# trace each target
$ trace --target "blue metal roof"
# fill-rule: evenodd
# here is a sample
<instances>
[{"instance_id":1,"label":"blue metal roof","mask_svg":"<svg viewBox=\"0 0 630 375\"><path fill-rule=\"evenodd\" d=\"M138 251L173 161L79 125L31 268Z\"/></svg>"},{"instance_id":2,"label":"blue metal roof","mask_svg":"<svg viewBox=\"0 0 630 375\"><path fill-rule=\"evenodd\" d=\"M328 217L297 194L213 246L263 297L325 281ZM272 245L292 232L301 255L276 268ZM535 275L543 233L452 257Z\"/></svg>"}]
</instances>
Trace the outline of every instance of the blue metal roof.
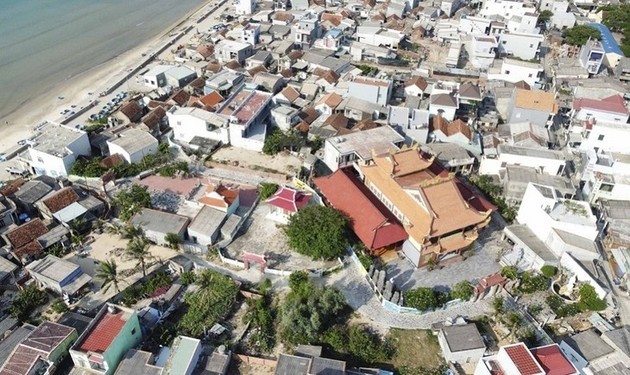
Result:
<instances>
[{"instance_id":1,"label":"blue metal roof","mask_svg":"<svg viewBox=\"0 0 630 375\"><path fill-rule=\"evenodd\" d=\"M606 53L615 53L624 56L624 55L619 46L608 27L600 23L588 23L587 26L590 26L600 31L601 37L601 43Z\"/></svg>"}]
</instances>

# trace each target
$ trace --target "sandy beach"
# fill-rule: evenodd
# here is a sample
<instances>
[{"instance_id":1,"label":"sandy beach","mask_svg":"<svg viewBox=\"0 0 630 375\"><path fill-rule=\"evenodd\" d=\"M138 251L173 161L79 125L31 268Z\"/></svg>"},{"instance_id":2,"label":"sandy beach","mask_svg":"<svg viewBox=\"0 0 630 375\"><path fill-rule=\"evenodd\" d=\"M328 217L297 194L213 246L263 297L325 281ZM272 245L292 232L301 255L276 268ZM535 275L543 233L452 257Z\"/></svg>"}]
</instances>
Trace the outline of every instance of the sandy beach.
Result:
<instances>
[{"instance_id":1,"label":"sandy beach","mask_svg":"<svg viewBox=\"0 0 630 375\"><path fill-rule=\"evenodd\" d=\"M79 108L88 104L90 100L98 99L98 94L141 63L146 57L142 54L149 54L165 44L171 39L170 34L196 22L199 17L215 5L208 2L205 2L153 38L130 50L106 62L56 85L52 89L38 94L21 105L17 110L0 120L0 153L16 145L19 140L29 138L33 133L33 128L43 121L55 121L59 119L61 111L75 104Z\"/></svg>"}]
</instances>

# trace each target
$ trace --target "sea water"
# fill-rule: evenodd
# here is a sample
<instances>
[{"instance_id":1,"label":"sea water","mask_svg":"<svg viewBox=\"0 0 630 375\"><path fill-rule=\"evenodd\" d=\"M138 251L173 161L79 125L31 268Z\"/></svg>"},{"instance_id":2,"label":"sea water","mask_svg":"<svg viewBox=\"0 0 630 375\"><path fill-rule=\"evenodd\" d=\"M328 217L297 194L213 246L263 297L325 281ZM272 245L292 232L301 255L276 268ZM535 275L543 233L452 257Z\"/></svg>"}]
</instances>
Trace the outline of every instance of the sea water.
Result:
<instances>
[{"instance_id":1,"label":"sea water","mask_svg":"<svg viewBox=\"0 0 630 375\"><path fill-rule=\"evenodd\" d=\"M203 0L0 0L0 119L9 114L30 98L36 97L63 81L107 61L156 36L203 2Z\"/></svg>"}]
</instances>

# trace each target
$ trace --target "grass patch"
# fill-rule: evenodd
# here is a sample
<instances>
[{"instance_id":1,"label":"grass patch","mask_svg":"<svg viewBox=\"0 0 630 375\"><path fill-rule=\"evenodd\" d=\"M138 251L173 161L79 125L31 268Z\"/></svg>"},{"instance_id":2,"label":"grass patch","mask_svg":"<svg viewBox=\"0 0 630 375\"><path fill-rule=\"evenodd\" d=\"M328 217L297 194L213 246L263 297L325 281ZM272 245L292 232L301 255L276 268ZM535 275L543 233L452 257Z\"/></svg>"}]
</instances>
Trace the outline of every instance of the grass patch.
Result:
<instances>
[{"instance_id":1,"label":"grass patch","mask_svg":"<svg viewBox=\"0 0 630 375\"><path fill-rule=\"evenodd\" d=\"M389 333L390 344L395 348L395 353L390 362L397 369L405 368L411 370L422 370L427 372L440 369L444 363L442 357L440 348L437 337L432 334L430 330L413 330L391 329Z\"/></svg>"}]
</instances>

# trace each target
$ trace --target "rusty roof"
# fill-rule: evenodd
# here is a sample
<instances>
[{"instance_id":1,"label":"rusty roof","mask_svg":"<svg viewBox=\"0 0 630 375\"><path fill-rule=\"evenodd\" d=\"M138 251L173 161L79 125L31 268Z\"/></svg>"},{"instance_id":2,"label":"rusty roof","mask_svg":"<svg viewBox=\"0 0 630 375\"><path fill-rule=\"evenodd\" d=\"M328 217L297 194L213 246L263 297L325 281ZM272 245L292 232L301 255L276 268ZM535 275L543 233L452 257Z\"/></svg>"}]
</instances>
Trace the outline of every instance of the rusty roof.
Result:
<instances>
[{"instance_id":1,"label":"rusty roof","mask_svg":"<svg viewBox=\"0 0 630 375\"><path fill-rule=\"evenodd\" d=\"M197 46L196 50L205 60L209 57L214 54L214 45L208 44L201 44Z\"/></svg>"},{"instance_id":2,"label":"rusty roof","mask_svg":"<svg viewBox=\"0 0 630 375\"><path fill-rule=\"evenodd\" d=\"M215 106L223 101L225 99L218 92L214 91L204 96L199 99L204 105L211 106Z\"/></svg>"},{"instance_id":3,"label":"rusty roof","mask_svg":"<svg viewBox=\"0 0 630 375\"><path fill-rule=\"evenodd\" d=\"M30 221L14 229L6 234L6 237L10 243L13 248L16 249L26 245L30 242L36 239L42 235L48 232L48 228L44 224L41 219L37 218Z\"/></svg>"},{"instance_id":4,"label":"rusty roof","mask_svg":"<svg viewBox=\"0 0 630 375\"><path fill-rule=\"evenodd\" d=\"M180 106L185 106L190 98L190 94L184 90L180 89L171 96L170 99Z\"/></svg>"},{"instance_id":5,"label":"rusty roof","mask_svg":"<svg viewBox=\"0 0 630 375\"><path fill-rule=\"evenodd\" d=\"M145 125L150 129L153 130L158 128L161 121L166 115L166 111L162 106L158 106L143 117L142 122Z\"/></svg>"},{"instance_id":6,"label":"rusty roof","mask_svg":"<svg viewBox=\"0 0 630 375\"><path fill-rule=\"evenodd\" d=\"M405 82L405 87L416 86L422 90L424 91L428 86L428 84L426 80L422 77L418 76L412 76L410 79Z\"/></svg>"},{"instance_id":7,"label":"rusty roof","mask_svg":"<svg viewBox=\"0 0 630 375\"><path fill-rule=\"evenodd\" d=\"M66 187L53 194L47 198L43 200L43 204L49 209L51 213L55 213L68 206L73 203L77 202L79 199L79 197L72 187Z\"/></svg>"},{"instance_id":8,"label":"rusty roof","mask_svg":"<svg viewBox=\"0 0 630 375\"><path fill-rule=\"evenodd\" d=\"M280 92L290 103L292 103L297 99L301 96L300 95L299 92L292 87L289 86L285 88Z\"/></svg>"},{"instance_id":9,"label":"rusty roof","mask_svg":"<svg viewBox=\"0 0 630 375\"><path fill-rule=\"evenodd\" d=\"M138 119L139 119L142 114L143 110L142 106L136 101L134 100L130 100L130 101L123 105L120 110L130 121L134 121Z\"/></svg>"},{"instance_id":10,"label":"rusty roof","mask_svg":"<svg viewBox=\"0 0 630 375\"><path fill-rule=\"evenodd\" d=\"M317 119L320 115L314 107L310 106L308 107L303 109L301 113L299 115L303 120L305 122L310 125L311 124Z\"/></svg>"},{"instance_id":11,"label":"rusty roof","mask_svg":"<svg viewBox=\"0 0 630 375\"><path fill-rule=\"evenodd\" d=\"M319 104L325 104L331 108L332 109L334 109L342 102L343 98L338 94L333 92L326 95L320 100Z\"/></svg>"}]
</instances>

